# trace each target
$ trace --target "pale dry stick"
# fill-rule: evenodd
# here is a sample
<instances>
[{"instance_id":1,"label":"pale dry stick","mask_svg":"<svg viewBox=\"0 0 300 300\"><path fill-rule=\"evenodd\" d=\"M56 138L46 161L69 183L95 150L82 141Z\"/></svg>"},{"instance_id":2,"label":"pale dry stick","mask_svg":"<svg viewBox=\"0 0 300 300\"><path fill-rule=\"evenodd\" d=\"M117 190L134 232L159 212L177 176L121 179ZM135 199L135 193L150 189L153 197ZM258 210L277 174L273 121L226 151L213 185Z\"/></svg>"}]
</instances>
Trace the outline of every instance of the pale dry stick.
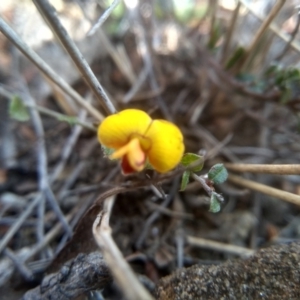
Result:
<instances>
[{"instance_id":1,"label":"pale dry stick","mask_svg":"<svg viewBox=\"0 0 300 300\"><path fill-rule=\"evenodd\" d=\"M61 43L62 44L79 71L83 77L83 78L101 104L105 110L107 114L112 114L116 112L114 105L108 97L105 91L91 69L89 65L86 61L74 42L70 37L57 16L54 7L46 0L32 0L42 16L46 21L53 32L58 38Z\"/></svg>"},{"instance_id":2,"label":"pale dry stick","mask_svg":"<svg viewBox=\"0 0 300 300\"><path fill-rule=\"evenodd\" d=\"M130 60L125 56L128 56L126 52L124 51L122 56L119 51L116 50L112 43L107 36L107 34L101 29L97 31L97 35L100 37L103 42L103 46L105 47L117 66L123 74L127 79L130 84L134 84L136 80L136 76L133 69L132 65L128 63L124 63L124 62L128 62Z\"/></svg>"},{"instance_id":3,"label":"pale dry stick","mask_svg":"<svg viewBox=\"0 0 300 300\"><path fill-rule=\"evenodd\" d=\"M265 185L251 180L245 179L239 176L229 174L228 178L228 182L229 181L237 185L257 191L275 198L277 198L296 205L300 206L300 196L295 194L284 191L271 187Z\"/></svg>"},{"instance_id":4,"label":"pale dry stick","mask_svg":"<svg viewBox=\"0 0 300 300\"><path fill-rule=\"evenodd\" d=\"M76 125L73 130L62 150L61 157L60 161L59 162L55 167L50 177L50 183L54 182L57 177L58 179L58 177L64 168L69 157L82 131L82 127L78 125ZM87 113L86 110L81 110L79 113L78 119L84 121L86 117Z\"/></svg>"},{"instance_id":5,"label":"pale dry stick","mask_svg":"<svg viewBox=\"0 0 300 300\"><path fill-rule=\"evenodd\" d=\"M45 235L43 240L33 246L29 248L23 248L17 251L16 255L15 253L16 258L20 263L24 265L27 261L36 255L43 249L53 240L57 237L58 234L60 234L63 228L61 223L59 222ZM2 286L7 283L13 273L13 267L11 264L7 264L6 268L5 269L6 273L0 275L0 286ZM70 221L72 217L77 210L77 207L71 211L71 213L66 216L67 221ZM4 263L3 260L0 260L0 266Z\"/></svg>"},{"instance_id":6,"label":"pale dry stick","mask_svg":"<svg viewBox=\"0 0 300 300\"><path fill-rule=\"evenodd\" d=\"M48 116L55 118L60 121L69 122L74 120L74 124L77 124L88 130L95 132L97 131L95 127L92 124L85 122L84 121L74 117L75 118L59 113L44 107L36 105L34 106L26 105L27 107L35 109L41 113Z\"/></svg>"},{"instance_id":7,"label":"pale dry stick","mask_svg":"<svg viewBox=\"0 0 300 300\"><path fill-rule=\"evenodd\" d=\"M59 113L50 109L34 104L34 105L26 103L23 104L27 107L34 109L43 114L54 118L60 121L66 121L64 122L72 121L76 124L80 125L84 128L85 128L94 132L96 132L96 128L91 124L81 121L77 118L75 117L71 117L67 115ZM15 93L15 94L0 86L0 95L1 95L9 100L11 100L15 97L17 93Z\"/></svg>"},{"instance_id":8,"label":"pale dry stick","mask_svg":"<svg viewBox=\"0 0 300 300\"><path fill-rule=\"evenodd\" d=\"M7 247L4 251L4 253L13 263L15 267L24 278L29 281L33 279L34 278L33 273L24 263L17 254L16 254L11 250L8 248Z\"/></svg>"},{"instance_id":9,"label":"pale dry stick","mask_svg":"<svg viewBox=\"0 0 300 300\"><path fill-rule=\"evenodd\" d=\"M25 43L22 40L6 22L0 17L0 30L7 38L11 42L36 66L42 73L59 87L68 95L73 99L80 105L86 109L90 114L98 120L101 121L103 118L102 114L86 101L63 79L47 64L33 50Z\"/></svg>"},{"instance_id":10,"label":"pale dry stick","mask_svg":"<svg viewBox=\"0 0 300 300\"><path fill-rule=\"evenodd\" d=\"M45 199L44 194L47 187L48 181L47 159L47 155L45 147L44 130L43 126L42 121L39 114L36 110L30 109L31 120L33 125L36 137L35 149L37 158L38 187L39 191L41 195L37 210L37 217L36 235L38 240L41 241L44 237L44 221L45 203ZM33 105L36 103L31 96L24 81L19 72L19 56L14 47L12 50L13 64L12 71L15 78L23 93L25 101L24 102Z\"/></svg>"},{"instance_id":11,"label":"pale dry stick","mask_svg":"<svg viewBox=\"0 0 300 300\"><path fill-rule=\"evenodd\" d=\"M241 2L239 1L233 13L229 26L229 28L225 36L225 39L223 49L222 47L221 62L224 64L226 61L227 55L229 48L235 28L239 13L241 5Z\"/></svg>"},{"instance_id":12,"label":"pale dry stick","mask_svg":"<svg viewBox=\"0 0 300 300\"><path fill-rule=\"evenodd\" d=\"M245 257L253 255L255 252L254 250L247 248L246 248L239 246L227 244L210 240L191 236L187 236L187 242L189 245L202 248L212 250L226 253Z\"/></svg>"},{"instance_id":13,"label":"pale dry stick","mask_svg":"<svg viewBox=\"0 0 300 300\"><path fill-rule=\"evenodd\" d=\"M290 39L283 50L282 51L274 60L277 62L278 62L285 56L288 51L290 47L292 42L293 42L296 37L297 34L299 30L300 24L300 6L298 6L297 19L297 21L294 29L290 36Z\"/></svg>"},{"instance_id":14,"label":"pale dry stick","mask_svg":"<svg viewBox=\"0 0 300 300\"><path fill-rule=\"evenodd\" d=\"M160 89L158 82L156 79L153 66L153 61L151 57L151 51L149 44L147 40L147 36L146 31L144 27L137 7L132 8L128 8L130 13L129 16L132 20L132 25L135 29L135 33L137 40L137 46L140 53L145 67L148 71L151 89L156 91ZM155 98L159 107L160 107L162 113L167 120L173 121L173 117L170 113L163 98L159 94ZM129 3L124 2L128 6Z\"/></svg>"},{"instance_id":15,"label":"pale dry stick","mask_svg":"<svg viewBox=\"0 0 300 300\"><path fill-rule=\"evenodd\" d=\"M35 198L35 199L31 201L31 202L23 212L18 218L16 222L11 226L4 236L0 241L0 253L2 252L16 232L18 231L29 216L33 211L36 206L40 203L41 199L43 196L40 192Z\"/></svg>"},{"instance_id":16,"label":"pale dry stick","mask_svg":"<svg viewBox=\"0 0 300 300\"><path fill-rule=\"evenodd\" d=\"M46 197L50 204L57 217L62 223L65 229L69 236L72 236L72 231L61 210L53 193L49 184L48 169L47 154L45 146L44 131L42 121L39 114L35 109L30 109L32 120L37 137L36 146L37 144L38 170L39 177L38 179L39 189L42 194ZM38 210L38 218L37 235L39 240L42 240L44 236L44 222L45 200L42 196ZM28 103L34 106L35 102L31 96L29 91L22 77L21 77L18 72L15 75L18 80L23 91L23 95L27 103ZM14 63L18 64L18 58L13 51L14 57ZM16 69L19 70L18 65Z\"/></svg>"},{"instance_id":17,"label":"pale dry stick","mask_svg":"<svg viewBox=\"0 0 300 300\"><path fill-rule=\"evenodd\" d=\"M194 173L191 173L191 177L201 185L205 191L210 197L214 194L215 196L219 201L220 202L224 202L224 199L222 195L215 192L214 191L206 182L205 178L203 176L199 176Z\"/></svg>"},{"instance_id":18,"label":"pale dry stick","mask_svg":"<svg viewBox=\"0 0 300 300\"><path fill-rule=\"evenodd\" d=\"M110 15L115 8L119 5L120 1L121 0L114 0L110 6L106 9L97 21L92 27L87 34L87 36L90 36L94 34L102 25Z\"/></svg>"},{"instance_id":19,"label":"pale dry stick","mask_svg":"<svg viewBox=\"0 0 300 300\"><path fill-rule=\"evenodd\" d=\"M290 36L286 34L275 24L270 24L269 29L270 27L270 30L283 40L288 43L290 39ZM257 18L262 22L266 19L265 18L257 14L257 13L246 0L239 0L243 5L245 7ZM294 40L294 41L291 42L290 46L296 51L300 53L300 44Z\"/></svg>"},{"instance_id":20,"label":"pale dry stick","mask_svg":"<svg viewBox=\"0 0 300 300\"><path fill-rule=\"evenodd\" d=\"M133 70L132 66L129 64L124 63L123 57L121 57L119 53L113 45L109 38L108 38L106 33L100 28L99 27L97 31L96 32L97 37L101 40L104 48L106 48L107 52L111 57L120 70L127 79L129 83L134 84L135 80L136 82L136 77ZM88 15L85 10L84 5L78 0L76 0L77 5L79 6L84 17L92 25L93 21ZM129 59L125 60L129 62Z\"/></svg>"},{"instance_id":21,"label":"pale dry stick","mask_svg":"<svg viewBox=\"0 0 300 300\"><path fill-rule=\"evenodd\" d=\"M260 27L253 39L251 43L246 50L244 54L241 62L239 66L239 70L241 70L245 65L249 59L249 58L260 41L263 35L268 29L271 23L277 15L284 4L285 4L286 0L277 0L277 1L273 8L269 14L263 22Z\"/></svg>"},{"instance_id":22,"label":"pale dry stick","mask_svg":"<svg viewBox=\"0 0 300 300\"><path fill-rule=\"evenodd\" d=\"M228 169L232 171L241 172L260 173L267 174L288 175L300 175L300 164L277 164L279 165L271 164L241 164L225 163L224 166Z\"/></svg>"},{"instance_id":23,"label":"pale dry stick","mask_svg":"<svg viewBox=\"0 0 300 300\"><path fill-rule=\"evenodd\" d=\"M124 258L121 252L113 240L111 234L112 231L109 225L109 220L113 204L115 197L113 196L106 199L104 203L104 207L103 211L99 213L93 225L93 234L96 241L103 254L103 256L108 266L120 288L121 288L126 298L132 300L153 300L152 296L150 295L144 287L138 280L136 276Z\"/></svg>"}]
</instances>

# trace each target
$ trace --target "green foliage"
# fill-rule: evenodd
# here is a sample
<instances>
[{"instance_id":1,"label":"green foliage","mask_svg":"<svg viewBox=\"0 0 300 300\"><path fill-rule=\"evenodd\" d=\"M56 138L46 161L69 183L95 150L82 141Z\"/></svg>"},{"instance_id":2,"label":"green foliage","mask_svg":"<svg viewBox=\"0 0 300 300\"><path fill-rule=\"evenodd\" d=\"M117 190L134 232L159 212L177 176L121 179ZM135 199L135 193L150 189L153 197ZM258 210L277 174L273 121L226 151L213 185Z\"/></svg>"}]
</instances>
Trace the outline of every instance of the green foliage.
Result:
<instances>
[{"instance_id":1,"label":"green foliage","mask_svg":"<svg viewBox=\"0 0 300 300\"><path fill-rule=\"evenodd\" d=\"M21 122L24 121L28 121L30 118L30 116L27 109L22 100L19 96L15 95L11 100L9 104L9 114L11 118Z\"/></svg>"},{"instance_id":2,"label":"green foliage","mask_svg":"<svg viewBox=\"0 0 300 300\"><path fill-rule=\"evenodd\" d=\"M249 73L244 72L237 75L236 78L237 79L242 82L246 84L251 90L255 92L262 93L266 90L267 86L267 84L266 80L260 78Z\"/></svg>"},{"instance_id":3,"label":"green foliage","mask_svg":"<svg viewBox=\"0 0 300 300\"><path fill-rule=\"evenodd\" d=\"M235 64L241 60L245 53L245 49L242 47L238 47L232 55L228 60L225 65L225 68L228 69L232 68Z\"/></svg>"},{"instance_id":4,"label":"green foliage","mask_svg":"<svg viewBox=\"0 0 300 300\"><path fill-rule=\"evenodd\" d=\"M285 104L292 98L293 94L293 89L298 86L300 85L300 70L296 68L287 68L283 69L280 65L274 64L269 67L264 74L269 83L269 84L277 86L280 90L281 92L280 103Z\"/></svg>"},{"instance_id":5,"label":"green foliage","mask_svg":"<svg viewBox=\"0 0 300 300\"><path fill-rule=\"evenodd\" d=\"M70 126L73 126L77 124L78 123L78 119L76 117L72 116L69 116L61 115L57 117L58 120L63 122L67 122Z\"/></svg>"},{"instance_id":6,"label":"green foliage","mask_svg":"<svg viewBox=\"0 0 300 300\"><path fill-rule=\"evenodd\" d=\"M187 169L183 174L181 184L181 189L179 190L183 191L185 190L188 183L189 183L189 179L192 172L198 172L202 170L204 163L203 157L199 155L192 153L186 153L182 158L181 162L182 166L187 167L185 168L190 167L188 171Z\"/></svg>"},{"instance_id":7,"label":"green foliage","mask_svg":"<svg viewBox=\"0 0 300 300\"><path fill-rule=\"evenodd\" d=\"M209 170L208 174L208 178L215 184L220 184L226 181L228 176L228 174L227 170L224 166L223 164L219 163L220 164L216 164Z\"/></svg>"},{"instance_id":8,"label":"green foliage","mask_svg":"<svg viewBox=\"0 0 300 300\"><path fill-rule=\"evenodd\" d=\"M113 154L115 150L111 148L109 148L103 145L101 145L102 150L104 155L104 157L108 157L112 154Z\"/></svg>"},{"instance_id":9,"label":"green foliage","mask_svg":"<svg viewBox=\"0 0 300 300\"><path fill-rule=\"evenodd\" d=\"M191 168L191 171L196 172L198 172L202 170L204 163L203 158L204 157L193 153L186 153L182 158L181 163L184 167L188 167L193 164L195 164L196 165ZM199 161L198 162L198 163L195 162Z\"/></svg>"},{"instance_id":10,"label":"green foliage","mask_svg":"<svg viewBox=\"0 0 300 300\"><path fill-rule=\"evenodd\" d=\"M221 207L220 203L215 192L214 191L211 195L210 202L210 206L209 211L213 213L216 213L220 211Z\"/></svg>"},{"instance_id":11,"label":"green foliage","mask_svg":"<svg viewBox=\"0 0 300 300\"><path fill-rule=\"evenodd\" d=\"M210 39L208 43L208 47L211 51L212 50L216 48L216 45L221 36L221 31L220 26L217 22L213 27L211 32Z\"/></svg>"},{"instance_id":12,"label":"green foliage","mask_svg":"<svg viewBox=\"0 0 300 300\"><path fill-rule=\"evenodd\" d=\"M189 170L186 170L183 174L182 178L180 191L184 191L186 189L187 185L189 182L189 180L191 173Z\"/></svg>"}]
</instances>

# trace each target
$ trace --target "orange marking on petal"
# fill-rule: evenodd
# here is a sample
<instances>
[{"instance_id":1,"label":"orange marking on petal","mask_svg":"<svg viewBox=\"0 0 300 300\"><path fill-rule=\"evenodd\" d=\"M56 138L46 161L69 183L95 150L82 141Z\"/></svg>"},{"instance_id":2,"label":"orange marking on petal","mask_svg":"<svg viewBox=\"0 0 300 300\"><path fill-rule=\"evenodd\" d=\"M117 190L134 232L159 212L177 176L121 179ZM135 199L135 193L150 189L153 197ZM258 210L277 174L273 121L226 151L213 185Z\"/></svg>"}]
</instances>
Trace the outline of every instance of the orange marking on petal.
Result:
<instances>
[{"instance_id":1,"label":"orange marking on petal","mask_svg":"<svg viewBox=\"0 0 300 300\"><path fill-rule=\"evenodd\" d=\"M146 155L141 146L138 138L133 138L131 141L124 146L116 150L110 157L112 159L124 158L126 156L129 165L136 171L141 171L144 169L146 160Z\"/></svg>"}]
</instances>

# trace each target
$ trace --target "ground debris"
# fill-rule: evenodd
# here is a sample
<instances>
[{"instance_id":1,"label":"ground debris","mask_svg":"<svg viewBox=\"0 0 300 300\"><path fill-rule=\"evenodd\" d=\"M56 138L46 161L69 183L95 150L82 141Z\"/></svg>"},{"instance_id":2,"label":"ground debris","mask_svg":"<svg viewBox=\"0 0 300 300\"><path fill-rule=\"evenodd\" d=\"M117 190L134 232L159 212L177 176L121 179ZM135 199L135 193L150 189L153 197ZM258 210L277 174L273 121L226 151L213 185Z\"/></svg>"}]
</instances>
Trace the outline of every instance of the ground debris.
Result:
<instances>
[{"instance_id":1,"label":"ground debris","mask_svg":"<svg viewBox=\"0 0 300 300\"><path fill-rule=\"evenodd\" d=\"M27 292L22 299L24 300L51 299L74 299L86 292L101 289L109 283L112 279L112 278L100 252L93 252L88 255L84 254L80 254L72 261L64 265L59 272L46 276L41 285Z\"/></svg>"},{"instance_id":2,"label":"ground debris","mask_svg":"<svg viewBox=\"0 0 300 300\"><path fill-rule=\"evenodd\" d=\"M161 300L176 299L186 300L191 299L296 299L300 299L300 243L292 243L292 244L276 246L260 250L252 257L248 259L231 261L215 266L202 266L196 265L186 269L179 270L160 281L157 288L157 299Z\"/></svg>"}]
</instances>

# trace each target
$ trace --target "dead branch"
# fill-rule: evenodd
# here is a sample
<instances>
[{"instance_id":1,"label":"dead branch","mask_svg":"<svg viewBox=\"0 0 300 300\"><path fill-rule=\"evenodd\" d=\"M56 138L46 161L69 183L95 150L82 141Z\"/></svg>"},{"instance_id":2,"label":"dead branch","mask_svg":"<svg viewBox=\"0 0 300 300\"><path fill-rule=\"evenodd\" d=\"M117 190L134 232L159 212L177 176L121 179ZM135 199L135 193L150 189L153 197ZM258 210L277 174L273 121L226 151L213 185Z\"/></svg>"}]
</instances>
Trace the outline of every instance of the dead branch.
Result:
<instances>
[{"instance_id":1,"label":"dead branch","mask_svg":"<svg viewBox=\"0 0 300 300\"><path fill-rule=\"evenodd\" d=\"M159 283L157 289L157 300L179 299L183 300L192 299L274 299L299 299L300 295L300 243L292 243L294 244L276 246L260 250L252 257L245 260L242 259L225 263L217 266L202 266L196 265L187 269L181 269L169 276L162 279Z\"/></svg>"},{"instance_id":2,"label":"dead branch","mask_svg":"<svg viewBox=\"0 0 300 300\"><path fill-rule=\"evenodd\" d=\"M51 274L45 277L41 285L29 291L23 296L22 300L53 299L61 300L66 299L73 299L87 292L99 289L103 289L107 284L111 282L112 278L100 252L93 252L88 255L84 254L80 254L73 260L63 266L60 271L54 274Z\"/></svg>"},{"instance_id":3,"label":"dead branch","mask_svg":"<svg viewBox=\"0 0 300 300\"><path fill-rule=\"evenodd\" d=\"M103 251L103 255L110 269L113 274L116 281L119 285L127 299L134 300L138 300L142 299L145 300L149 300L153 299L151 296L143 286L138 280L136 276L124 258L122 254L113 240L111 234L111 229L109 225L109 219L114 200L114 196L106 199L104 205L104 209L100 212L95 221L93 225L93 231L94 237L98 245L101 249Z\"/></svg>"}]
</instances>

